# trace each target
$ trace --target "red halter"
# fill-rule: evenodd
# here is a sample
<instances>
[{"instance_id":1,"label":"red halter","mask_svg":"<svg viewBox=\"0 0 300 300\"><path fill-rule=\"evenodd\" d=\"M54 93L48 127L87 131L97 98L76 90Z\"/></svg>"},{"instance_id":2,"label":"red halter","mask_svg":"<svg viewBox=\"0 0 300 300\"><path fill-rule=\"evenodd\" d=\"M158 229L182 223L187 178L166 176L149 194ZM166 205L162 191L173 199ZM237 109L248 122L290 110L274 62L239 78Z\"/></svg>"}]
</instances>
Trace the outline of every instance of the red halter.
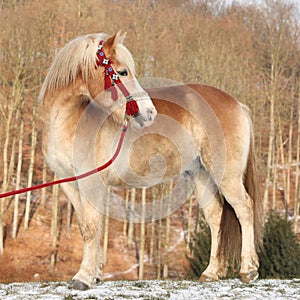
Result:
<instances>
[{"instance_id":1,"label":"red halter","mask_svg":"<svg viewBox=\"0 0 300 300\"><path fill-rule=\"evenodd\" d=\"M115 101L119 98L116 89L116 84L126 98L127 102L126 103L126 116L134 116L139 113L139 109L137 103L133 98L129 92L121 81L118 74L115 71L112 66L112 61L106 58L106 56L103 50L103 46L104 42L101 40L99 43L97 53L96 52L97 58L96 62L97 66L101 66L105 68L104 73L104 89L111 89L111 95L113 100Z\"/></svg>"}]
</instances>

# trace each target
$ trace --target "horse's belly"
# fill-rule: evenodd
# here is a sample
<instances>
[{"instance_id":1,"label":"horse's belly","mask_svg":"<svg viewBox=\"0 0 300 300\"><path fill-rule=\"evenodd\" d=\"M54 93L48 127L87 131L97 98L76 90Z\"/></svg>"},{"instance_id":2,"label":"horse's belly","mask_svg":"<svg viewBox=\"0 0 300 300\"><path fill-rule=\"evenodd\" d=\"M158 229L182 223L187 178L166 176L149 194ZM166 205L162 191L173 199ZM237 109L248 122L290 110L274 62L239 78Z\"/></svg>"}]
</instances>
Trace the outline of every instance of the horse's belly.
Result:
<instances>
[{"instance_id":1,"label":"horse's belly","mask_svg":"<svg viewBox=\"0 0 300 300\"><path fill-rule=\"evenodd\" d=\"M104 180L106 178L108 184L115 186L123 185L139 187L146 187L155 185L170 178L183 174L187 167L192 161L195 156L195 152L186 150L184 151L169 139L161 135L155 134L151 134L151 136L145 135L140 137L129 146L122 149L120 155L110 168L109 172L103 176Z\"/></svg>"}]
</instances>

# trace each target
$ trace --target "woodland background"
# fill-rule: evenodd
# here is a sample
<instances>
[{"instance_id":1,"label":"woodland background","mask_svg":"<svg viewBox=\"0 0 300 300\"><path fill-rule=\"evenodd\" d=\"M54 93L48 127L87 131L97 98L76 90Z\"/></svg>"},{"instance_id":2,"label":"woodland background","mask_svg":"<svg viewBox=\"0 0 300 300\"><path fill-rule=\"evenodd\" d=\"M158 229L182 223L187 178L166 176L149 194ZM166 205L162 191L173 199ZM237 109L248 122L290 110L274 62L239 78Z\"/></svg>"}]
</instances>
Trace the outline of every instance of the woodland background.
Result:
<instances>
[{"instance_id":1,"label":"woodland background","mask_svg":"<svg viewBox=\"0 0 300 300\"><path fill-rule=\"evenodd\" d=\"M266 0L256 4L237 4L225 5L224 1L216 0L120 0L52 0L2 0L0 4L0 192L37 184L53 179L53 175L46 165L41 152L41 124L37 99L42 82L58 49L77 36L94 32L106 32L111 35L120 30L127 31L126 45L134 56L138 77L160 77L187 83L202 83L222 89L250 107L254 124L257 158L265 214L275 208L292 221L295 234L299 229L300 177L300 36L299 7L284 1ZM75 272L81 256L73 250L81 247L81 243L70 204L57 187L0 200L0 281L31 279L21 274L30 269L30 264L22 265L25 253L29 252L39 273L38 264L42 264L45 271L58 277L59 272L66 272L69 259ZM123 248L122 256L131 255L131 264L138 263L139 269L136 276L165 277L181 274L172 259L170 249L176 237L172 236L173 229L183 233L183 242L180 249L183 259L198 225L199 211L192 197L180 210L168 218L148 224L119 223L108 218L104 220L104 250L113 252L112 248ZM162 194L167 187L161 186L153 190L125 192L129 201L136 195L143 202L142 196L151 197L158 192ZM115 259L107 268L111 271L118 266ZM106 231L113 225L121 235ZM58 270L59 262L66 267ZM20 277L14 277L20 268ZM148 272L144 273L143 261ZM64 243L68 245L69 249L62 247Z\"/></svg>"}]
</instances>

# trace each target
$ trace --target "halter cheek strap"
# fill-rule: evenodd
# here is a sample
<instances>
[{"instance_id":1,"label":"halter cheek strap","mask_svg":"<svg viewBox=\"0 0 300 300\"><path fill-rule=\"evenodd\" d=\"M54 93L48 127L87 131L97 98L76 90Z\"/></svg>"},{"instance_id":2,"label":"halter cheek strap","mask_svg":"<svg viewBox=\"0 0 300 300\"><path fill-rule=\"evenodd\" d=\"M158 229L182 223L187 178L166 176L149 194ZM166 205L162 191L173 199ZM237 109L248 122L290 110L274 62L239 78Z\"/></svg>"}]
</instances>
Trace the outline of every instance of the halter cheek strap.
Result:
<instances>
[{"instance_id":1,"label":"halter cheek strap","mask_svg":"<svg viewBox=\"0 0 300 300\"><path fill-rule=\"evenodd\" d=\"M103 46L104 42L101 40L99 43L97 53L96 52L97 58L96 65L104 67L104 90L111 89L111 95L113 100L115 101L119 98L116 89L116 85L121 91L126 99L126 115L128 117L137 115L139 113L139 109L137 103L133 98L129 92L120 79L118 74L117 74L112 66L112 61L107 58L103 50Z\"/></svg>"}]
</instances>

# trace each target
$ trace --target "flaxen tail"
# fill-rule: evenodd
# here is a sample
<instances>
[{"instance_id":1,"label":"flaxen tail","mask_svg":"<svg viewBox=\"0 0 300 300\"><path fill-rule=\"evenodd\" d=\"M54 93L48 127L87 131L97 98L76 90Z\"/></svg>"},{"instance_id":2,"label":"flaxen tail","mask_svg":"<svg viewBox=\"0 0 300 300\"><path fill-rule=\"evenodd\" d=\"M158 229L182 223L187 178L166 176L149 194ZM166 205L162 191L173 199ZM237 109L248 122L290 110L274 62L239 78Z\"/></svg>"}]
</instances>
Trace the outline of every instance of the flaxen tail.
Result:
<instances>
[{"instance_id":1,"label":"flaxen tail","mask_svg":"<svg viewBox=\"0 0 300 300\"><path fill-rule=\"evenodd\" d=\"M220 233L219 256L223 258L228 262L228 266L233 268L240 264L241 246L241 229L240 224L233 209L223 196L221 195L223 202L223 211L221 221ZM250 146L247 165L244 176L244 186L246 191L253 201L254 207L254 230L256 250L259 251L262 244L262 224L263 219L262 208L262 200L260 190L260 184L256 172L255 148L252 124L247 107L242 105L243 110L247 116L251 126L251 137Z\"/></svg>"},{"instance_id":2,"label":"flaxen tail","mask_svg":"<svg viewBox=\"0 0 300 300\"><path fill-rule=\"evenodd\" d=\"M244 185L246 190L248 194L254 202L254 230L256 250L259 251L262 245L263 221L263 205L260 186L260 181L257 172L256 166L255 147L252 126L251 127L251 141L247 167L245 174L244 181Z\"/></svg>"}]
</instances>

